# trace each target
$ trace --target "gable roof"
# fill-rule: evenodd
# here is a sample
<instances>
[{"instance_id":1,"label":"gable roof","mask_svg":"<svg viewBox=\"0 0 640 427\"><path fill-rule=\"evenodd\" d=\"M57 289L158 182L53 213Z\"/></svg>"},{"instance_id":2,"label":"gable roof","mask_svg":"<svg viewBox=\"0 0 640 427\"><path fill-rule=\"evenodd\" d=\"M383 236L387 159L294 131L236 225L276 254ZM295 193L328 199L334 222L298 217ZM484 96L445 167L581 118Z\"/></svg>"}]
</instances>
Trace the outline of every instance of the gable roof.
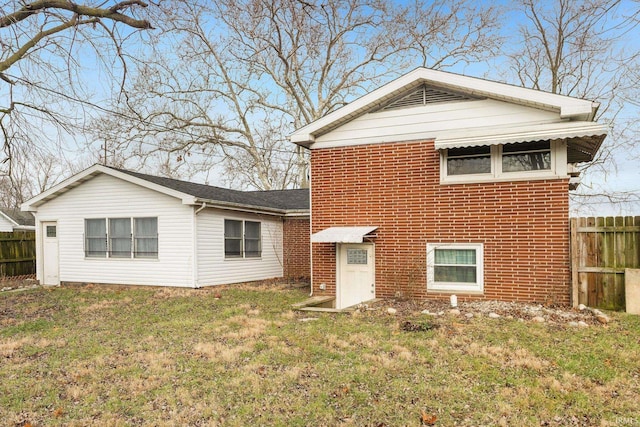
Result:
<instances>
[{"instance_id":1,"label":"gable roof","mask_svg":"<svg viewBox=\"0 0 640 427\"><path fill-rule=\"evenodd\" d=\"M35 227L35 219L33 214L15 209L5 208L0 208L0 215L7 219L8 221L12 223L14 227L19 228L28 228Z\"/></svg>"},{"instance_id":2,"label":"gable roof","mask_svg":"<svg viewBox=\"0 0 640 427\"><path fill-rule=\"evenodd\" d=\"M472 77L424 68L418 68L361 97L349 104L295 131L289 138L294 143L312 149L316 139L361 116L379 111L399 100L414 93L422 87L427 91L440 92L444 94L441 99L451 102L469 99L489 99L511 103L557 113L557 122L549 129L531 129L532 136L526 127L501 129L489 128L482 129L479 135L469 135L468 129L450 132L445 135L431 135L437 149L475 145L482 145L529 141L533 138L581 138L579 147L570 152L577 153L574 162L590 160L598 149L607 133L607 127L593 122L599 103ZM479 136L493 137L504 133L504 140L475 142Z\"/></svg>"},{"instance_id":3,"label":"gable roof","mask_svg":"<svg viewBox=\"0 0 640 427\"><path fill-rule=\"evenodd\" d=\"M267 213L282 214L304 213L309 211L309 189L276 190L272 191L244 191L234 190L152 175L121 169L96 164L22 204L22 210L36 211L37 207L83 183L101 174L106 174L159 192L180 199L183 204L194 205L200 205L205 204L210 207L238 210L263 211Z\"/></svg>"}]
</instances>

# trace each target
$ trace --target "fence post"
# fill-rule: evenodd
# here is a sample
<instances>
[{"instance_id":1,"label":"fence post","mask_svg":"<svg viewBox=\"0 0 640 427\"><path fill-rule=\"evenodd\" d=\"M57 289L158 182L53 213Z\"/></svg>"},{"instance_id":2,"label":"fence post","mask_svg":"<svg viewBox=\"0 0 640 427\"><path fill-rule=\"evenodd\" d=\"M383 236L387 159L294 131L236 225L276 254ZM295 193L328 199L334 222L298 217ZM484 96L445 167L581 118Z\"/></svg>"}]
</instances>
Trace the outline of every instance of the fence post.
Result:
<instances>
[{"instance_id":1,"label":"fence post","mask_svg":"<svg viewBox=\"0 0 640 427\"><path fill-rule=\"evenodd\" d=\"M579 258L578 251L577 228L577 218L570 218L570 246L571 268L571 288L572 286L571 301L573 307L577 307L579 304Z\"/></svg>"}]
</instances>

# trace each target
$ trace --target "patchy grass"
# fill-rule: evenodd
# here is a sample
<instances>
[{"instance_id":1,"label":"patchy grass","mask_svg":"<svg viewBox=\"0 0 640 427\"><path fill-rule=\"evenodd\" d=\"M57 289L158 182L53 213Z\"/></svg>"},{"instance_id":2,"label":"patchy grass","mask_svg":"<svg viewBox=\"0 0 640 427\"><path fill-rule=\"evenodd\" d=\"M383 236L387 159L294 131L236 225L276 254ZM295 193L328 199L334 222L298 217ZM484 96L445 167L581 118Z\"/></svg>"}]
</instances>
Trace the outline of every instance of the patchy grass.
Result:
<instances>
[{"instance_id":1,"label":"patchy grass","mask_svg":"<svg viewBox=\"0 0 640 427\"><path fill-rule=\"evenodd\" d=\"M612 323L584 328L481 317L468 319L452 316L430 318L411 311L388 316L384 307L361 314L312 314L291 311L290 305L305 298L304 292L280 287L236 287L196 290L102 287L49 288L0 294L0 417L5 425L283 425L292 426L325 425L391 426L404 425L640 425L636 402L640 392L640 317L611 313ZM317 317L316 321L299 321L309 317Z\"/></svg>"}]
</instances>

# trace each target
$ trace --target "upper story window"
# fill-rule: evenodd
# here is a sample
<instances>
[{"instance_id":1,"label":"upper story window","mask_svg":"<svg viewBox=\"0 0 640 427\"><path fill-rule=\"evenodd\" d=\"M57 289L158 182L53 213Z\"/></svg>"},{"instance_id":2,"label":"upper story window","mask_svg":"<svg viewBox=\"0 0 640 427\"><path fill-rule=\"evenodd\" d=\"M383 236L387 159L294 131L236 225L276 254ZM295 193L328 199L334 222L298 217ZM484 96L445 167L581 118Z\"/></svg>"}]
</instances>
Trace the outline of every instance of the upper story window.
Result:
<instances>
[{"instance_id":1,"label":"upper story window","mask_svg":"<svg viewBox=\"0 0 640 427\"><path fill-rule=\"evenodd\" d=\"M566 144L562 142L537 141L533 142L474 147L452 148L441 151L441 182L462 183L494 181L505 181L523 179L541 179L566 176Z\"/></svg>"},{"instance_id":2,"label":"upper story window","mask_svg":"<svg viewBox=\"0 0 640 427\"><path fill-rule=\"evenodd\" d=\"M551 170L551 145L549 141L541 141L532 143L520 144L507 144L502 146L502 172L508 172L532 171L541 170Z\"/></svg>"},{"instance_id":3,"label":"upper story window","mask_svg":"<svg viewBox=\"0 0 640 427\"><path fill-rule=\"evenodd\" d=\"M447 150L447 173L450 175L461 175L470 174L491 173L491 148L488 146L480 147L456 148Z\"/></svg>"}]
</instances>

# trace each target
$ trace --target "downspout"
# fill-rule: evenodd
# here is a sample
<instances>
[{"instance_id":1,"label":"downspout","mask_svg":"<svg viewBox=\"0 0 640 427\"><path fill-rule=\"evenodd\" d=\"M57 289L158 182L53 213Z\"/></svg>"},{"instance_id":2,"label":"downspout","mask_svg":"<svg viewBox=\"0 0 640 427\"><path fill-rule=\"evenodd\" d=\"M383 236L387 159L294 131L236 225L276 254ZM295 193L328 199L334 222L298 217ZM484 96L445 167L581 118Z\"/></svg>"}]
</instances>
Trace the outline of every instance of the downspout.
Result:
<instances>
[{"instance_id":1,"label":"downspout","mask_svg":"<svg viewBox=\"0 0 640 427\"><path fill-rule=\"evenodd\" d=\"M312 187L312 183L311 166L309 161L309 196L309 234L308 238L310 243L309 251L310 250L309 258L310 264L310 292L309 296L313 297L314 284L313 279L313 244L311 241L312 232L313 228L312 205L312 193L311 189Z\"/></svg>"},{"instance_id":2,"label":"downspout","mask_svg":"<svg viewBox=\"0 0 640 427\"><path fill-rule=\"evenodd\" d=\"M198 267L197 236L197 214L207 207L206 202L202 202L202 204L199 208L194 211L192 235L193 235L193 258L192 265L193 271L192 275L193 279L193 288L199 288L197 283L198 275Z\"/></svg>"},{"instance_id":3,"label":"downspout","mask_svg":"<svg viewBox=\"0 0 640 427\"><path fill-rule=\"evenodd\" d=\"M196 215L200 212L207 207L207 206L206 202L203 202L201 206L195 211L195 215Z\"/></svg>"}]
</instances>

